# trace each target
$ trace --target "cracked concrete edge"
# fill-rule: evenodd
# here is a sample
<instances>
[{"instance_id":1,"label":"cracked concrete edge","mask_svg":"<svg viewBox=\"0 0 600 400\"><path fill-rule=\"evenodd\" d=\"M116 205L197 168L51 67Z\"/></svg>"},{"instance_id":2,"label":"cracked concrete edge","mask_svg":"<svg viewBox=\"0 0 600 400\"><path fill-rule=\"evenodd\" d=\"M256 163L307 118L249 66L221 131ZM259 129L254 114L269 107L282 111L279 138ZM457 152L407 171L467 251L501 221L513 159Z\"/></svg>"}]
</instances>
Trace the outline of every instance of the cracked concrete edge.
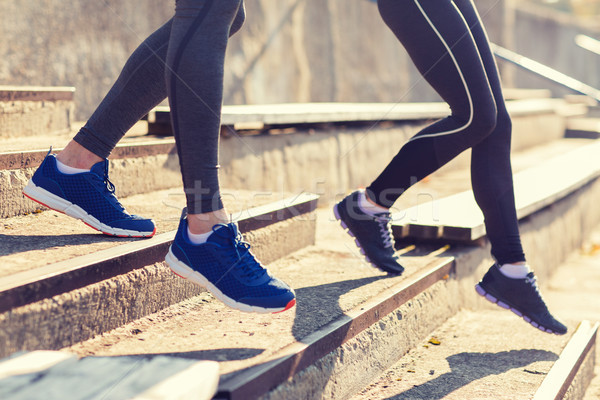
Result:
<instances>
[{"instance_id":1,"label":"cracked concrete edge","mask_svg":"<svg viewBox=\"0 0 600 400\"><path fill-rule=\"evenodd\" d=\"M452 315L458 312L460 305L454 293L459 289L454 280L438 282L353 338L295 376L262 396L260 400L283 400L293 398L328 399L343 399L349 397L368 384L426 337L430 332L443 323Z\"/></svg>"},{"instance_id":2,"label":"cracked concrete edge","mask_svg":"<svg viewBox=\"0 0 600 400\"><path fill-rule=\"evenodd\" d=\"M584 398L587 389L594 376L595 363L596 343L594 343L592 347L584 359L571 381L570 384L562 398L562 400L579 400Z\"/></svg>"},{"instance_id":3,"label":"cracked concrete edge","mask_svg":"<svg viewBox=\"0 0 600 400\"><path fill-rule=\"evenodd\" d=\"M28 351L41 349L54 350L69 346L125 324L201 293L203 289L174 275L164 263L157 263L83 288L59 295L0 314L0 358L24 350ZM246 239L252 243L252 249L259 260L268 263L315 242L315 215L304 214L245 234Z\"/></svg>"},{"instance_id":4,"label":"cracked concrete edge","mask_svg":"<svg viewBox=\"0 0 600 400\"><path fill-rule=\"evenodd\" d=\"M450 252L456 259L456 271L453 279L439 282L429 289L381 320L386 321L396 315L406 315L393 334L381 333L381 321L376 323L353 339L262 397L265 400L274 400L300 397L330 399L343 399L359 390L390 366L435 328L457 312L461 307L472 309L495 309L496 306L484 301L475 293L474 286L493 263L489 250L489 243L482 246L474 246ZM538 276L542 276L541 286L571 252L578 249L594 227L600 225L600 211L586 212L596 199L600 198L600 181L595 181L554 204L532 215L521 223L522 238L528 257ZM581 398L593 374L596 359L588 354L567 393L569 399ZM353 352L347 348L356 348L366 342L375 347ZM410 314L410 309L415 306L423 309L417 314ZM444 299L441 304L431 297L434 290L437 296ZM439 292L440 285L449 292ZM410 324L411 315L415 322ZM375 359L364 359L371 356Z\"/></svg>"}]
</instances>

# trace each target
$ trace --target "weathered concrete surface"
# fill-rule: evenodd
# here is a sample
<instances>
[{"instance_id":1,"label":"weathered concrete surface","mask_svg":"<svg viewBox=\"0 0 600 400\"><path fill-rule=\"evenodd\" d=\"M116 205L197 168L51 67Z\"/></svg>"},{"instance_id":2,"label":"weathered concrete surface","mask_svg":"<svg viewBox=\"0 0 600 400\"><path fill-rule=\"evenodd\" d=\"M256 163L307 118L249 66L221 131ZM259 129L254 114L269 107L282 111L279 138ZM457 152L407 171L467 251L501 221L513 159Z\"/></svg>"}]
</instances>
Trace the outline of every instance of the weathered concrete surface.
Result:
<instances>
[{"instance_id":1,"label":"weathered concrete surface","mask_svg":"<svg viewBox=\"0 0 600 400\"><path fill-rule=\"evenodd\" d=\"M556 272L548 282L545 298L551 305L552 309L560 315L569 315L575 320L587 319L593 322L600 321L600 310L597 306L600 302L598 291L600 284L600 251L600 231L595 230L587 239L580 251L572 253L563 265ZM577 397L586 400L594 400L600 398L600 352L596 350L596 358L595 369L591 372L595 375L586 391L584 397Z\"/></svg>"},{"instance_id":2,"label":"weathered concrete surface","mask_svg":"<svg viewBox=\"0 0 600 400\"><path fill-rule=\"evenodd\" d=\"M510 399L532 397L524 395L520 398L515 390L522 390L521 384L528 386L539 383L544 376L535 372L546 372L559 352L547 353L552 358L532 359L533 364L523 365L525 354L519 354L521 343L531 344L529 351L542 356L544 351L551 350L565 339L535 331L519 321L517 317L494 308L487 311L464 311L430 334L442 342L438 347L425 341L413 349L398 363L388 370L352 399L357 400L374 398L407 399L410 394L418 398L441 398L440 394L432 391L456 388L443 399L479 399L502 398L506 389ZM583 245L570 254L550 278L541 280L544 297L553 313L568 321L572 333L577 322L586 319L593 322L600 321L600 312L597 306L600 300L598 289L600 282L600 232L596 230L588 235ZM593 349L585 359L575 380L567 392L565 399L597 400L600 396L600 354ZM470 367L475 356L488 361L486 365L476 364L486 372L490 372L489 367L503 373L496 377L502 380L502 389L492 395L484 391L499 387L495 377L490 375L483 377ZM480 384L473 379L483 379L487 386L476 392L471 392L468 387ZM449 372L450 360L459 360ZM494 354L489 351L496 347L500 351ZM459 358L450 354L461 352ZM512 376L520 383L515 386ZM522 338L523 328L528 335ZM584 385L594 376L588 387ZM514 353L515 357L510 356L509 350ZM447 371L444 380L440 377ZM594 370L592 362L596 357ZM510 329L511 335L505 336Z\"/></svg>"},{"instance_id":3,"label":"weathered concrete surface","mask_svg":"<svg viewBox=\"0 0 600 400\"><path fill-rule=\"evenodd\" d=\"M408 139L426 125L427 121L408 121L400 124L378 123L363 128L349 127L323 128L276 135L226 136L221 138L220 159L221 169L220 176L221 186L276 193L285 191L295 193L306 191L319 194L328 201L339 197L356 187L366 187L384 168ZM141 157L110 160L110 176L120 197L181 186L181 179L178 159L174 146L170 153ZM514 154L562 138L564 134L565 120L555 109L561 102L546 99L540 101L544 106L535 106L535 102L523 101L508 104L514 110L512 149ZM19 170L0 170L0 219L33 212L40 207L20 194L33 172L34 168ZM7 148L28 150L33 146L38 149L46 143L64 146L69 139L63 135L53 142L48 136L28 143L17 140L7 141ZM441 169L443 173L460 168L468 169L470 164L470 151L466 151ZM139 134L143 123L130 132L123 143L134 143L140 140Z\"/></svg>"},{"instance_id":4,"label":"weathered concrete surface","mask_svg":"<svg viewBox=\"0 0 600 400\"><path fill-rule=\"evenodd\" d=\"M235 372L250 366L267 362L277 356L276 351L292 341L298 341L317 328L332 320L396 283L401 282L404 277L387 277L365 265L358 256L352 240L344 235L326 210L320 211L316 245L278 261L272 265L276 273L295 288L298 295L296 311L266 318L262 316L250 318L231 310L203 295L154 315L134 322L109 333L69 348L81 355L104 355L161 353L221 361L221 367L227 378L235 377ZM439 256L454 255L458 265L456 279L441 282L377 324L368 331L295 377L297 385L286 383L267 396L274 398L289 398L290 394L306 393L314 398L342 398L375 377L390 365L392 358L411 348L461 307L494 311L495 307L483 300L473 291L473 286L492 263L487 247L454 248ZM537 262L538 258L561 241L564 225L546 223L536 231L535 236L551 229L552 242L530 242L527 252L538 275L547 278L562 260ZM506 312L500 314L510 322L504 328L523 330L525 336L535 337L538 331ZM401 260L407 267L406 275L416 271L427 257L427 252L421 256L404 255ZM538 216L523 222L524 242L530 241L533 234L527 225L535 222ZM576 321L569 314L558 311L557 315L573 326ZM544 210L559 219L565 218L552 209ZM575 219L573 230L581 230L580 219ZM560 246L578 246L575 242L568 240ZM536 354L547 354L545 344ZM131 332L143 331L143 337ZM389 334L389 340L377 340ZM318 276L319 284L315 285L314 277ZM540 278L543 288L547 280ZM562 257L559 251L553 257Z\"/></svg>"},{"instance_id":5,"label":"weathered concrete surface","mask_svg":"<svg viewBox=\"0 0 600 400\"><path fill-rule=\"evenodd\" d=\"M398 400L429 399L460 400L479 400L490 399L501 400L530 399L560 354L571 335L560 336L544 334L523 323L506 311L482 311L476 312L464 310L439 327L427 333L427 337L419 342L403 357L375 381L351 399L362 400L381 398ZM440 343L436 345L429 342L433 337ZM576 324L569 324L572 331Z\"/></svg>"},{"instance_id":6,"label":"weathered concrete surface","mask_svg":"<svg viewBox=\"0 0 600 400\"><path fill-rule=\"evenodd\" d=\"M131 242L141 240L130 238L118 238L105 235L72 218L54 211L44 211L2 220L0 224L0 277L35 268ZM177 229L182 209L185 205L184 194L178 190L164 190L123 198L122 203L130 213L152 218L156 225L157 233L164 233ZM250 208L281 200L293 195L287 193L276 196L268 196L263 193L223 188L222 192L225 206L234 220L247 216L246 211Z\"/></svg>"},{"instance_id":7,"label":"weathered concrete surface","mask_svg":"<svg viewBox=\"0 0 600 400\"><path fill-rule=\"evenodd\" d=\"M203 289L174 275L164 263L157 263L89 286L11 310L0 315L0 358L21 350L56 349L71 345L161 310L203 292ZM252 232L253 251L259 260L270 263L277 258L314 243L315 237L314 217L303 215ZM271 248L275 242L278 248Z\"/></svg>"},{"instance_id":8,"label":"weathered concrete surface","mask_svg":"<svg viewBox=\"0 0 600 400\"><path fill-rule=\"evenodd\" d=\"M42 133L61 133L70 131L72 119L74 118L74 103L71 101L44 101L40 102L28 101L20 101L8 102L0 101L0 137L33 136Z\"/></svg>"}]
</instances>

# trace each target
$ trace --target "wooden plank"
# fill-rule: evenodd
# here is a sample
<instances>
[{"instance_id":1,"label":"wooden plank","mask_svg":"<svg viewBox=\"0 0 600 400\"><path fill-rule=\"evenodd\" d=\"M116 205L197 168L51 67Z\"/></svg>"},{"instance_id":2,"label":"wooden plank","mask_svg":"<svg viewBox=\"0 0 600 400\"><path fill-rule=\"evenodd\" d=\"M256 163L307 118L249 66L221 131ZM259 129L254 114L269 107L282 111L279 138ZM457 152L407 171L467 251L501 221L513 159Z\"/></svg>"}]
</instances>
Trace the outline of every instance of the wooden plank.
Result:
<instances>
[{"instance_id":1,"label":"wooden plank","mask_svg":"<svg viewBox=\"0 0 600 400\"><path fill-rule=\"evenodd\" d=\"M223 106L221 119L222 125L235 126L235 124L245 123L280 126L285 125L367 121L402 121L436 119L446 117L450 111L446 103L440 102L424 102L422 103L300 103L253 105L235 105ZM512 116L553 113L564 104L564 100L558 99L541 98L543 99L525 99L508 102L508 109ZM170 125L169 106L159 106L150 112L148 120L150 124Z\"/></svg>"},{"instance_id":2,"label":"wooden plank","mask_svg":"<svg viewBox=\"0 0 600 400\"><path fill-rule=\"evenodd\" d=\"M600 142L595 142L515 174L514 179L516 210L518 219L522 219L550 205L572 193L600 176ZM476 202L472 191L467 191L439 199L410 208L392 216L396 232L405 236L395 236L399 239L406 236L421 239L439 239L468 242L479 239L485 235L484 217Z\"/></svg>"},{"instance_id":3,"label":"wooden plank","mask_svg":"<svg viewBox=\"0 0 600 400\"><path fill-rule=\"evenodd\" d=\"M16 356L0 361L0 380L19 375L30 374L36 373L47 369L53 366L66 361L72 362L76 362L77 358L74 354L65 352L39 350L41 351L35 351Z\"/></svg>"},{"instance_id":4,"label":"wooden plank","mask_svg":"<svg viewBox=\"0 0 600 400\"><path fill-rule=\"evenodd\" d=\"M74 87L48 87L26 86L0 86L0 101L6 102L17 101L57 101L61 100L68 101L73 101L75 89Z\"/></svg>"},{"instance_id":5,"label":"wooden plank","mask_svg":"<svg viewBox=\"0 0 600 400\"><path fill-rule=\"evenodd\" d=\"M175 142L173 138L166 138L159 140L146 140L142 142L128 143L119 143L110 155L109 160L134 158L137 157L144 157L175 152ZM47 154L49 149L39 149L35 150L0 152L0 170L31 168L39 166ZM58 153L63 149L59 147L54 147L51 152Z\"/></svg>"},{"instance_id":6,"label":"wooden plank","mask_svg":"<svg viewBox=\"0 0 600 400\"><path fill-rule=\"evenodd\" d=\"M159 399L197 399L210 400L216 392L219 379L219 370L218 363L214 361L200 361L191 359L159 355L154 356L88 357L72 362L63 362L37 372L23 375L15 375L3 380L0 386L0 397L16 400L39 398L50 400L118 399L154 400Z\"/></svg>"},{"instance_id":7,"label":"wooden plank","mask_svg":"<svg viewBox=\"0 0 600 400\"><path fill-rule=\"evenodd\" d=\"M595 345L599 323L592 324L588 321L583 320L580 324L565 348L563 350L558 360L556 361L534 396L532 400L557 400L562 399L575 377L586 356L587 356Z\"/></svg>"},{"instance_id":8,"label":"wooden plank","mask_svg":"<svg viewBox=\"0 0 600 400\"><path fill-rule=\"evenodd\" d=\"M205 400L211 400L217 391L219 380L219 366L218 362L212 361L201 361L192 365L188 368L152 387L143 393L132 398L132 400L160 400L164 399L177 400L186 400L190 399Z\"/></svg>"}]
</instances>

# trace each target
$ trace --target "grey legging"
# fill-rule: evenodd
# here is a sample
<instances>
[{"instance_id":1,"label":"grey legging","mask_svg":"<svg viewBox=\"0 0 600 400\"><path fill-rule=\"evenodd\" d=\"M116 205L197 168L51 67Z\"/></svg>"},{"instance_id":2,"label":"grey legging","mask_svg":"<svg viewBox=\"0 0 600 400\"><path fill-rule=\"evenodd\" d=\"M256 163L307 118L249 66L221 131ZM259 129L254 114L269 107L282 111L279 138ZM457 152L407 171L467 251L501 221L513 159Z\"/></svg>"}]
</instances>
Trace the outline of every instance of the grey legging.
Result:
<instances>
[{"instance_id":1,"label":"grey legging","mask_svg":"<svg viewBox=\"0 0 600 400\"><path fill-rule=\"evenodd\" d=\"M176 0L175 16L147 38L132 54L125 65L118 79L85 125L75 137L75 141L98 156L106 158L126 132L141 118L168 96L171 109L172 122L189 213L204 213L222 208L218 178L218 149L223 88L224 59L229 36L240 30L245 18L243 0Z\"/></svg>"}]
</instances>

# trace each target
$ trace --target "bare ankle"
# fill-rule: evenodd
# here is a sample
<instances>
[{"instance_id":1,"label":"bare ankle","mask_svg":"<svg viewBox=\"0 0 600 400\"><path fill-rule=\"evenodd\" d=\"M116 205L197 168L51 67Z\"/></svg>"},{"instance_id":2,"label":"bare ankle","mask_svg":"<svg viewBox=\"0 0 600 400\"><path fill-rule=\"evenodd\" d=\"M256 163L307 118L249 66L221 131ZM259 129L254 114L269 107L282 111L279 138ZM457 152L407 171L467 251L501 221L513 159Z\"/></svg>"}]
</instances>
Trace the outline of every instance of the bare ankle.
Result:
<instances>
[{"instance_id":1,"label":"bare ankle","mask_svg":"<svg viewBox=\"0 0 600 400\"><path fill-rule=\"evenodd\" d=\"M72 140L57 156L57 159L62 163L70 167L82 169L90 169L95 164L103 160L103 159L85 148L78 143Z\"/></svg>"},{"instance_id":2,"label":"bare ankle","mask_svg":"<svg viewBox=\"0 0 600 400\"><path fill-rule=\"evenodd\" d=\"M222 223L228 223L229 219L228 215L225 209L221 209L210 212L199 214L188 214L187 219L190 232L194 234L199 234L209 232L212 230L213 226Z\"/></svg>"}]
</instances>

